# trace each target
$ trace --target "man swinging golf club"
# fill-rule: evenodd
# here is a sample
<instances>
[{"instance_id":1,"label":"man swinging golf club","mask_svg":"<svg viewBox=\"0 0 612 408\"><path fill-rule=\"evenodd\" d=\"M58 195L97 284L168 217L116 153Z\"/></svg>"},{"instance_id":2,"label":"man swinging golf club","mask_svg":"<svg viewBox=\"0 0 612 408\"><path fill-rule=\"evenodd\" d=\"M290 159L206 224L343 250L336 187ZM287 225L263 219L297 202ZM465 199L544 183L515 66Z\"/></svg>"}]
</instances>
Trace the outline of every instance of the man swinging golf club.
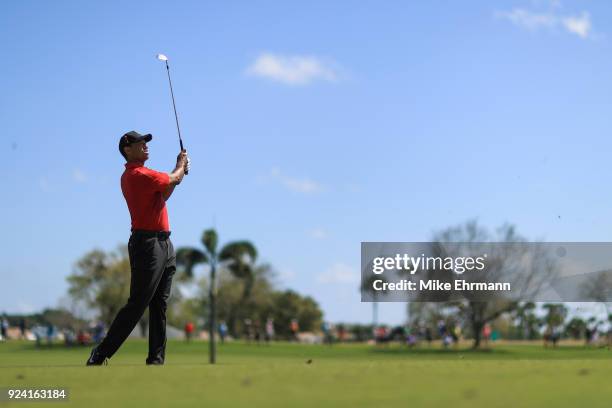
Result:
<instances>
[{"instance_id":1,"label":"man swinging golf club","mask_svg":"<svg viewBox=\"0 0 612 408\"><path fill-rule=\"evenodd\" d=\"M146 365L162 365L165 359L166 337L166 317L167 301L170 294L172 278L176 270L176 260L173 245L169 238L170 234L166 202L189 169L190 161L184 149L179 153L174 170L170 174L151 170L143 165L149 157L147 143L153 139L151 134L144 135L131 131L122 136L119 143L119 151L126 160L125 170L121 178L121 188L131 216L132 233L129 240L128 248L131 271L130 293L127 303L118 313L101 343L93 349L85 365L99 365L106 364L133 330L145 311L149 306L149 349Z\"/></svg>"}]
</instances>

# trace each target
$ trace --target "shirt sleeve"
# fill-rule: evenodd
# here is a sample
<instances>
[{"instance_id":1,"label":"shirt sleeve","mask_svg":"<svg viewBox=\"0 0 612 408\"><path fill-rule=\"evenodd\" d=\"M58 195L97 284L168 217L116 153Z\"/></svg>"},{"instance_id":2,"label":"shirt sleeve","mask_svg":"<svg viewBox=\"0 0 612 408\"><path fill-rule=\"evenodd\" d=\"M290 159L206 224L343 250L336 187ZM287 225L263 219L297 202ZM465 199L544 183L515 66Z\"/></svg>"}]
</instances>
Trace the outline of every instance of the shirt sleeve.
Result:
<instances>
[{"instance_id":1,"label":"shirt sleeve","mask_svg":"<svg viewBox=\"0 0 612 408\"><path fill-rule=\"evenodd\" d=\"M160 172L146 168L144 168L140 172L141 176L140 178L144 184L146 188L156 192L165 192L168 187L170 183L170 179L168 173Z\"/></svg>"}]
</instances>

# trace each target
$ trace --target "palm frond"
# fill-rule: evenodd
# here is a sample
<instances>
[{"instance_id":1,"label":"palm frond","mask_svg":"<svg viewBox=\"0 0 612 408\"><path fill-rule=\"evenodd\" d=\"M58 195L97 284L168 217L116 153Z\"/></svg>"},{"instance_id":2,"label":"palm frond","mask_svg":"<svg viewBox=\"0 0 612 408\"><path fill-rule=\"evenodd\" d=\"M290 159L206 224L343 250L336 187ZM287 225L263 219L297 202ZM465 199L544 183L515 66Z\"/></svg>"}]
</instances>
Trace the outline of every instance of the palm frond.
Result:
<instances>
[{"instance_id":1,"label":"palm frond","mask_svg":"<svg viewBox=\"0 0 612 408\"><path fill-rule=\"evenodd\" d=\"M218 235L215 229L209 229L204 231L201 239L202 243L210 255L211 254L215 254L217 249L218 241Z\"/></svg>"},{"instance_id":2,"label":"palm frond","mask_svg":"<svg viewBox=\"0 0 612 408\"><path fill-rule=\"evenodd\" d=\"M195 265L203 263L208 263L209 261L208 257L201 251L195 248L189 247L184 247L178 249L176 253L176 259L177 267L183 268L187 277L193 277L193 269Z\"/></svg>"},{"instance_id":3,"label":"palm frond","mask_svg":"<svg viewBox=\"0 0 612 408\"><path fill-rule=\"evenodd\" d=\"M227 244L223 247L219 255L219 261L227 261L232 260L237 262L248 263L254 263L257 257L257 251L254 245L249 241L236 241ZM247 255L250 259L246 260L243 258Z\"/></svg>"},{"instance_id":4,"label":"palm frond","mask_svg":"<svg viewBox=\"0 0 612 408\"><path fill-rule=\"evenodd\" d=\"M251 265L243 262L234 261L227 265L227 269L231 272L234 277L240 279L249 279L253 277L254 273L253 269Z\"/></svg>"}]
</instances>

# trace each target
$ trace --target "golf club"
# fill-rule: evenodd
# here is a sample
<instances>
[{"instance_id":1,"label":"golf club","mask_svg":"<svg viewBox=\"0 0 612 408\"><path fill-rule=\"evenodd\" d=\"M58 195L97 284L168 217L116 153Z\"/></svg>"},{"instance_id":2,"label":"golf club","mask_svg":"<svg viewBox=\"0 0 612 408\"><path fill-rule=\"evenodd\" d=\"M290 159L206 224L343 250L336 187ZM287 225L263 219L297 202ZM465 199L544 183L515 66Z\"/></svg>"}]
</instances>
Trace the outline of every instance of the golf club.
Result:
<instances>
[{"instance_id":1,"label":"golf club","mask_svg":"<svg viewBox=\"0 0 612 408\"><path fill-rule=\"evenodd\" d=\"M157 60L164 61L167 69L167 73L168 77L172 100L177 129L181 151L185 150L184 149L180 131L179 123L176 108L175 101L171 79L169 71L169 67L168 60L167 56L163 54L157 54ZM185 171L186 176L188 173L188 171Z\"/></svg>"}]
</instances>

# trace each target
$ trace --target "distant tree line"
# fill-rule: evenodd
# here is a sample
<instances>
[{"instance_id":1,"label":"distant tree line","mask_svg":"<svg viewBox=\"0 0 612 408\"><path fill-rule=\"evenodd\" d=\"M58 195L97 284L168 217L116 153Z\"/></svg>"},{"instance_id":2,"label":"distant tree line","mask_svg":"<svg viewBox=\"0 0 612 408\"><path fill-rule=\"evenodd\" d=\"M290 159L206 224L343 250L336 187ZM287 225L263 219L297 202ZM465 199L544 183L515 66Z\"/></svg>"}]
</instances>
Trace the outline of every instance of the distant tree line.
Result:
<instances>
[{"instance_id":1,"label":"distant tree line","mask_svg":"<svg viewBox=\"0 0 612 408\"><path fill-rule=\"evenodd\" d=\"M44 326L51 325L63 328L73 328L84 327L87 325L87 321L74 316L70 311L60 308L45 308L42 312L22 314L3 314L2 317L5 317L11 327L15 327L19 326L21 321L25 319L25 325L27 329L39 325Z\"/></svg>"},{"instance_id":2,"label":"distant tree line","mask_svg":"<svg viewBox=\"0 0 612 408\"><path fill-rule=\"evenodd\" d=\"M211 290L215 297L217 322L225 321L232 336L241 337L245 332L245 320L250 319L251 323L263 325L267 319L273 318L276 335L281 338L290 338L289 326L292 319L297 319L301 331L318 331L324 314L315 300L289 289L279 289L274 281L274 273L271 265L257 263L257 252L254 245L247 241L231 242L218 249L215 230L205 230L202 239L204 251L191 247L177 249L177 273L173 282L173 288L168 307L168 324L181 328L188 322L199 323L204 329L210 321ZM96 249L87 253L76 262L73 272L67 278L69 285L68 293L71 300L87 309L95 311L98 318L108 326L118 311L125 303L129 294L130 276L130 264L126 246L122 245L117 250L108 252ZM215 282L211 285L210 268L215 260L217 269ZM141 321L141 327L146 331L147 319L146 314ZM196 272L201 267L201 275Z\"/></svg>"}]
</instances>

